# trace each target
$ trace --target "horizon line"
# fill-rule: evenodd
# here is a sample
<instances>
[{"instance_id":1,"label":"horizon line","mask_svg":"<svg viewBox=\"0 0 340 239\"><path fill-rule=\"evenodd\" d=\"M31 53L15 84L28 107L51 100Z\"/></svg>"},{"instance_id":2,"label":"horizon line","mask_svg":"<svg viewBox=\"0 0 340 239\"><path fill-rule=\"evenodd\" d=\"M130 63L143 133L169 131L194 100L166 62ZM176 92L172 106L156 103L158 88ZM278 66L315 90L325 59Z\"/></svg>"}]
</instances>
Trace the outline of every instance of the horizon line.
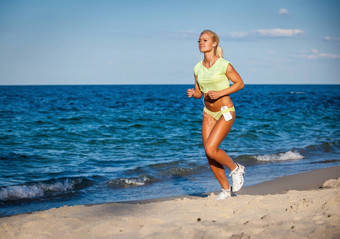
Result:
<instances>
[{"instance_id":1,"label":"horizon line","mask_svg":"<svg viewBox=\"0 0 340 239\"><path fill-rule=\"evenodd\" d=\"M150 83L140 84L142 83L136 84L132 84L126 83L128 84L11 84L13 85L9 84L8 85L4 84L0 84L0 87L13 86L166 86L185 85L195 85L193 84L187 83L189 84L180 84L182 83L176 84L164 84ZM271 83L269 84L263 83L259 83L255 84L250 83L244 85L270 85L274 86L293 85L329 85L340 86L340 83L328 83L324 84L320 83L321 84L315 83L309 83L311 84L305 83L299 83L283 84L279 84L281 83L275 84Z\"/></svg>"}]
</instances>

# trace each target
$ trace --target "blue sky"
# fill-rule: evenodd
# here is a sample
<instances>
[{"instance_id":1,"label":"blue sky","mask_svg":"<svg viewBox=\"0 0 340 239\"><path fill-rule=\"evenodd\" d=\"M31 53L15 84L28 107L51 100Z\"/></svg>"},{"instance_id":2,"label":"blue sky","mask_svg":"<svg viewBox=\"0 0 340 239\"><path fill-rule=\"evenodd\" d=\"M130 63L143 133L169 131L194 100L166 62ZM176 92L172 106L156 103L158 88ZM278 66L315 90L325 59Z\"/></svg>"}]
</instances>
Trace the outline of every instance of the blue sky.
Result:
<instances>
[{"instance_id":1,"label":"blue sky","mask_svg":"<svg viewBox=\"0 0 340 239\"><path fill-rule=\"evenodd\" d=\"M124 1L84 0L0 0L0 85L95 84L190 84L194 82L193 67L202 57L197 46L197 41L202 30L211 29L220 35L221 40L220 44L224 51L224 57L231 62L247 84L340 84L340 0L255 0L194 1L176 0L168 1L128 0Z\"/></svg>"}]
</instances>

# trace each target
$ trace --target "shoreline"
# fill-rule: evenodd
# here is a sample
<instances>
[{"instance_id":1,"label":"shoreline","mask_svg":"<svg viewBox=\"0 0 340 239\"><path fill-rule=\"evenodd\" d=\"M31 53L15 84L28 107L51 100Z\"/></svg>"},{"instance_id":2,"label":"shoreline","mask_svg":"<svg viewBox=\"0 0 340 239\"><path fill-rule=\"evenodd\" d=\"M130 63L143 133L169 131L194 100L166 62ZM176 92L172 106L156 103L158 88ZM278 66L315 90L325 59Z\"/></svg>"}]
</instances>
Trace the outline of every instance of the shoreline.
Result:
<instances>
[{"instance_id":1,"label":"shoreline","mask_svg":"<svg viewBox=\"0 0 340 239\"><path fill-rule=\"evenodd\" d=\"M235 194L240 195L256 195L277 194L281 194L286 192L290 190L310 190L317 189L321 187L325 181L332 179L336 179L340 177L340 166L332 166L334 167L323 168L295 174L279 177L275 179L256 184L251 186L243 187L240 191ZM173 200L187 198L202 198L206 197L211 194L218 194L220 191L213 191L195 195L185 195L169 197L140 200L126 201L122 201L106 203L94 204L87 204L86 206L109 204L115 203L124 204L145 204L153 202L160 202ZM309 180L307 184L305 180Z\"/></svg>"},{"instance_id":2,"label":"shoreline","mask_svg":"<svg viewBox=\"0 0 340 239\"><path fill-rule=\"evenodd\" d=\"M252 186L246 187L237 194L240 195L254 195L277 194L284 193L290 190L310 190L317 189L321 187L325 181L332 179L336 179L340 177L340 166L335 166L331 167L325 168L289 175L281 177L268 181L263 182Z\"/></svg>"},{"instance_id":3,"label":"shoreline","mask_svg":"<svg viewBox=\"0 0 340 239\"><path fill-rule=\"evenodd\" d=\"M41 211L4 217L0 218L0 234L9 239L14 238L72 238L76 239L99 238L200 238L278 238L286 237L293 238L338 238L340 234L340 166L327 168L286 176L252 186L243 188L235 197L226 200L216 201L216 192L199 196L185 196L129 202L71 206L67 206Z\"/></svg>"}]
</instances>

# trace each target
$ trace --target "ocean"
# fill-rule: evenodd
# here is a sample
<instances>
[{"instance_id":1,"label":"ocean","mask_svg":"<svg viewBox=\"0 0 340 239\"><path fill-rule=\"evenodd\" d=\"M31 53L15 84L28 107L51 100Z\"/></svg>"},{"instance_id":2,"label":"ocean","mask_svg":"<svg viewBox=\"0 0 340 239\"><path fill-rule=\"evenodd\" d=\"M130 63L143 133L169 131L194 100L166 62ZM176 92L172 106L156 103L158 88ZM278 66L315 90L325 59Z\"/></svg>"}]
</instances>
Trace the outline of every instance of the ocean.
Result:
<instances>
[{"instance_id":1,"label":"ocean","mask_svg":"<svg viewBox=\"0 0 340 239\"><path fill-rule=\"evenodd\" d=\"M220 187L209 168L201 141L202 100L186 98L186 89L193 85L85 85L83 86L0 86L0 215L12 215L68 205L91 204L114 202L125 202L185 195L201 195L207 192L219 191ZM246 85L244 89L231 95L237 114L235 123L230 133L220 146L236 161L246 166L245 186L249 186L283 176L333 166L340 165L340 128L338 124L340 113L340 85Z\"/></svg>"}]
</instances>

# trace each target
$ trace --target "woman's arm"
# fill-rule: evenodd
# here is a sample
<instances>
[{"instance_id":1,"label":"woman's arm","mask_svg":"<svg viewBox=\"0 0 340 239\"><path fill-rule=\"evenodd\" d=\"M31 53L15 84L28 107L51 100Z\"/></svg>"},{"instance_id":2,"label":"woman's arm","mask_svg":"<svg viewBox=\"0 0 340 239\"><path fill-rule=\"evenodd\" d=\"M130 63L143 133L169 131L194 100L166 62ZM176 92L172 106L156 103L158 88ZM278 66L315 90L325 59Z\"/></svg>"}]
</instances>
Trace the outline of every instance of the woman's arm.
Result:
<instances>
[{"instance_id":1,"label":"woman's arm","mask_svg":"<svg viewBox=\"0 0 340 239\"><path fill-rule=\"evenodd\" d=\"M207 93L211 100L212 99L217 99L223 96L231 94L236 92L244 88L244 84L242 79L238 73L231 64L228 64L226 72L226 76L234 83L232 86L224 90L218 91L210 91Z\"/></svg>"},{"instance_id":2,"label":"woman's arm","mask_svg":"<svg viewBox=\"0 0 340 239\"><path fill-rule=\"evenodd\" d=\"M197 98L195 99L200 99L202 95L202 93L199 87L197 80L197 76L195 75L194 74L195 80L195 89L189 89L187 90L187 94L189 98L192 97Z\"/></svg>"}]
</instances>

